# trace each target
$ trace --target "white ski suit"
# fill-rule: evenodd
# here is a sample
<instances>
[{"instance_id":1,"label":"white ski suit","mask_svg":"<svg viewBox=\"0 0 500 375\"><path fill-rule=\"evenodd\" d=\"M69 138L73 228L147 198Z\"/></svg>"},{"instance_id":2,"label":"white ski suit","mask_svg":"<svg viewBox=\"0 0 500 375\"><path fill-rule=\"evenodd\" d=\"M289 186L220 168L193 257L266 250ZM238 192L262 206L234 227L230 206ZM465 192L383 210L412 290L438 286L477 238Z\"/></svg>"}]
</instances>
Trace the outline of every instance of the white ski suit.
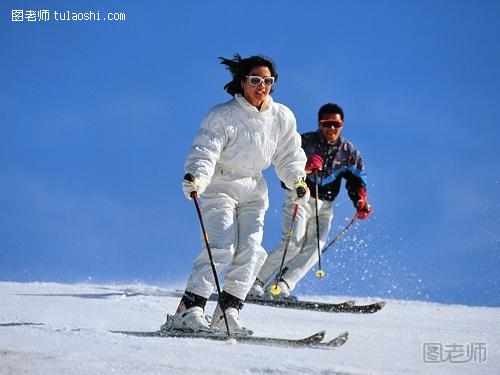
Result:
<instances>
[{"instance_id":1,"label":"white ski suit","mask_svg":"<svg viewBox=\"0 0 500 375\"><path fill-rule=\"evenodd\" d=\"M305 177L306 156L301 146L301 139L296 129L296 121L294 115L285 105L274 103L270 95L260 111L249 103L243 96L236 94L235 98L210 110L203 120L185 164L185 173L190 173L207 187L201 195L201 206L204 223L216 268L219 274L232 264L225 274L223 290L240 299L244 300L267 256L266 251L261 247L265 211L268 207L267 185L262 173L272 162L279 178L291 189L300 179ZM206 298L214 291L215 284L207 251L205 245L195 260L187 285L186 290Z\"/></svg>"},{"instance_id":2,"label":"white ski suit","mask_svg":"<svg viewBox=\"0 0 500 375\"><path fill-rule=\"evenodd\" d=\"M315 204L315 198L311 197L306 204L299 206L297 211L295 225L290 237L282 276L291 291L296 285L318 261L318 254L316 237ZM280 267L287 239L292 217L294 205L291 191L287 191L283 208L282 232L280 242L269 254L265 263L259 272L257 278L266 285L277 273ZM319 233L320 243L320 250L324 246L329 234L331 223L333 218L332 201L324 200L318 200Z\"/></svg>"}]
</instances>

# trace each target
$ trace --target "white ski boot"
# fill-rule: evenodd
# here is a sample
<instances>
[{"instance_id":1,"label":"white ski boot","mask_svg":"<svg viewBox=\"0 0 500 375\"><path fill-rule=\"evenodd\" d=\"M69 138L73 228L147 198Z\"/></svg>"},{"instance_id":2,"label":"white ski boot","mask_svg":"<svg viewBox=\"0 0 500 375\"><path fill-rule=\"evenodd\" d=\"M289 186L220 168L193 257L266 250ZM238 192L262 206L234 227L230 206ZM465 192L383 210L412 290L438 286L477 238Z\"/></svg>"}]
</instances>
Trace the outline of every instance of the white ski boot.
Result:
<instances>
[{"instance_id":1,"label":"white ski boot","mask_svg":"<svg viewBox=\"0 0 500 375\"><path fill-rule=\"evenodd\" d=\"M282 280L278 282L277 286L280 290L280 294L277 296L286 299L290 297L290 290L287 284L287 283ZM269 291L270 292L271 292L270 288Z\"/></svg>"},{"instance_id":2,"label":"white ski boot","mask_svg":"<svg viewBox=\"0 0 500 375\"><path fill-rule=\"evenodd\" d=\"M257 279L252 286L247 295L247 297L252 298L262 298L265 294L265 290L261 281Z\"/></svg>"},{"instance_id":3,"label":"white ski boot","mask_svg":"<svg viewBox=\"0 0 500 375\"><path fill-rule=\"evenodd\" d=\"M262 298L265 299L276 301L297 301L297 297L291 295L290 293L290 289L286 281L282 280L278 282L277 286L280 290L280 294L276 295L271 292L272 285L268 288L265 294Z\"/></svg>"},{"instance_id":4,"label":"white ski boot","mask_svg":"<svg viewBox=\"0 0 500 375\"><path fill-rule=\"evenodd\" d=\"M210 326L209 318L205 315L202 307L198 306L194 306L186 310L184 303L181 302L174 316L167 316L167 322L160 328L163 330L170 330L168 329L181 330L191 332L213 332Z\"/></svg>"},{"instance_id":5,"label":"white ski boot","mask_svg":"<svg viewBox=\"0 0 500 375\"><path fill-rule=\"evenodd\" d=\"M253 334L253 331L243 326L243 324L239 317L239 310L232 307L230 307L225 310L225 314L227 319L230 332L231 335L249 336ZM219 332L227 333L226 325L223 313L221 308L218 303L212 318L212 328L221 331Z\"/></svg>"}]
</instances>

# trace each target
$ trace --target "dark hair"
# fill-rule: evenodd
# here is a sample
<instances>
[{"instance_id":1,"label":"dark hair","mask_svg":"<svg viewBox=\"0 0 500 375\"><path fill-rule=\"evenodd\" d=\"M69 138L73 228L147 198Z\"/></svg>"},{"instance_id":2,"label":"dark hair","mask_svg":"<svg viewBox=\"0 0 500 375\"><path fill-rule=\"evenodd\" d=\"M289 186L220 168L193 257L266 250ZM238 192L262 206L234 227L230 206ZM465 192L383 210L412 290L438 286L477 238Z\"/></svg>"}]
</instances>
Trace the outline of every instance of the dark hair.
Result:
<instances>
[{"instance_id":1,"label":"dark hair","mask_svg":"<svg viewBox=\"0 0 500 375\"><path fill-rule=\"evenodd\" d=\"M247 76L253 68L263 66L269 68L271 74L275 79L275 83L278 79L278 75L275 64L273 60L263 55L257 55L246 58L242 58L239 54L235 54L233 59L227 59L220 56L221 64L226 65L226 69L230 71L233 79L224 86L224 89L232 96L238 93L243 95L243 89L241 83L241 81L246 79Z\"/></svg>"},{"instance_id":2,"label":"dark hair","mask_svg":"<svg viewBox=\"0 0 500 375\"><path fill-rule=\"evenodd\" d=\"M332 103L329 103L325 104L319 109L318 114L318 121L322 119L322 117L326 114L339 114L343 122L344 120L344 114L343 110L339 105Z\"/></svg>"}]
</instances>

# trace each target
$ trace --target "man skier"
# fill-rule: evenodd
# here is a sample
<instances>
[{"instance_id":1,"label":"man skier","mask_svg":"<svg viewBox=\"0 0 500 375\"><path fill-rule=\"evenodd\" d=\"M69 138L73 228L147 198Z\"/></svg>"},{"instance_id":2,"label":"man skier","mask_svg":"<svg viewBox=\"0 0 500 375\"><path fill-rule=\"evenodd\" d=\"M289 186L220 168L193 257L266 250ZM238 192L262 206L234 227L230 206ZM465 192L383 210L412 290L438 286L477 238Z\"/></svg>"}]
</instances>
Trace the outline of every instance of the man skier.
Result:
<instances>
[{"instance_id":1,"label":"man skier","mask_svg":"<svg viewBox=\"0 0 500 375\"><path fill-rule=\"evenodd\" d=\"M357 218L363 220L367 218L371 212L371 207L367 201L366 178L362 158L356 147L341 135L344 125L344 113L341 107L336 104L328 103L320 108L318 114L318 131L302 134L302 146L308 158L306 166L307 177L306 182L312 195L305 204L299 205L296 215L294 229L289 240L285 262L282 274L277 284L276 290L280 291L280 298L287 298L298 283L319 260L318 252L315 199L315 178L313 174L317 174L318 192L319 246L321 250L327 240L333 216L333 203L339 192L342 180L345 179L347 192L357 211ZM287 241L295 203L292 191L287 190L283 211L282 235L281 240L268 256L257 277L249 293L249 297L272 297L264 287L274 279L278 273Z\"/></svg>"}]
</instances>

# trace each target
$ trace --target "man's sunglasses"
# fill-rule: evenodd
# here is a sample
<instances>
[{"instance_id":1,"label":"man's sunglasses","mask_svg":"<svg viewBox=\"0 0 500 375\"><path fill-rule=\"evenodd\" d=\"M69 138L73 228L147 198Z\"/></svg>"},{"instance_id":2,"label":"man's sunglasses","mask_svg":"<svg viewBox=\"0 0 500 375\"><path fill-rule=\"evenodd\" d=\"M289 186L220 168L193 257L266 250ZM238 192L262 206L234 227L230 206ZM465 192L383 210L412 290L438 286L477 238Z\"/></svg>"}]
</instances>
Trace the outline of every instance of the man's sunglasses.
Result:
<instances>
[{"instance_id":1,"label":"man's sunglasses","mask_svg":"<svg viewBox=\"0 0 500 375\"><path fill-rule=\"evenodd\" d=\"M274 83L275 78L273 77L265 77L263 78L259 76L246 76L250 85L253 86L259 86L263 82L265 86L269 87L273 85Z\"/></svg>"},{"instance_id":2,"label":"man's sunglasses","mask_svg":"<svg viewBox=\"0 0 500 375\"><path fill-rule=\"evenodd\" d=\"M335 128L337 129L342 127L343 125L343 123L336 121L330 121L326 120L328 121L320 121L321 127L326 128Z\"/></svg>"}]
</instances>

